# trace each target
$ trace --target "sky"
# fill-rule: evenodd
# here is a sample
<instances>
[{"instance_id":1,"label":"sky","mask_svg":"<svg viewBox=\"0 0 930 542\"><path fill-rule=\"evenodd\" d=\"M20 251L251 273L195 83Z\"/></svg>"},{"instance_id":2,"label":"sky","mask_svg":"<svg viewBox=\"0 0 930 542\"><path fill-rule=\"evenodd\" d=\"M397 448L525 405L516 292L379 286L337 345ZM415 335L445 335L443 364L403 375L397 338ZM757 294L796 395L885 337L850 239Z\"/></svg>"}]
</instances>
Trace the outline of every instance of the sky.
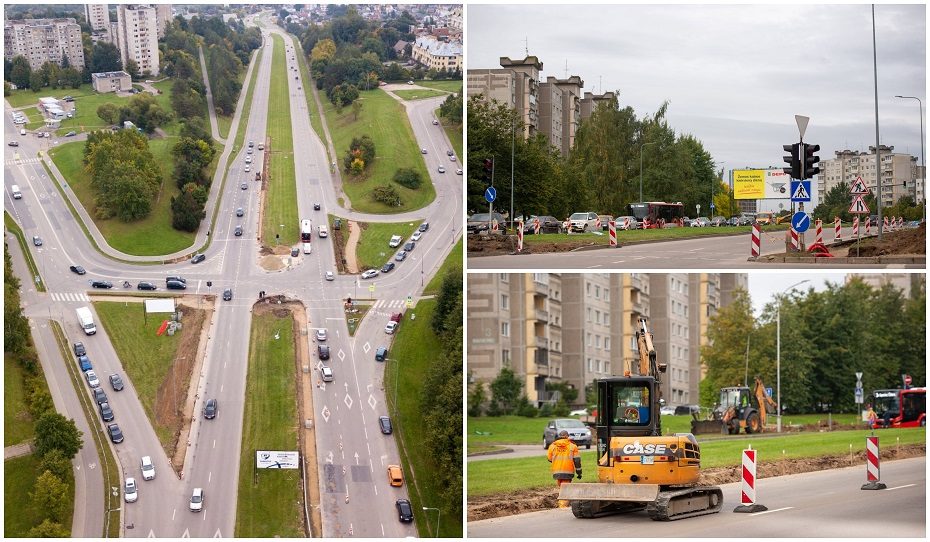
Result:
<instances>
[{"instance_id":1,"label":"sky","mask_svg":"<svg viewBox=\"0 0 930 542\"><path fill-rule=\"evenodd\" d=\"M749 274L748 287L754 313L757 317L761 315L766 304L775 300L776 296L790 290L798 294L803 294L812 289L819 292L827 289L827 283L840 284L845 282L846 273L827 273L817 272L787 273L780 271L774 272L754 272ZM798 285L798 283L805 280L809 281Z\"/></svg>"},{"instance_id":2,"label":"sky","mask_svg":"<svg viewBox=\"0 0 930 542\"><path fill-rule=\"evenodd\" d=\"M579 75L584 82L583 92L619 91L620 107L632 106L638 117L655 112L666 99L670 103L666 119L678 133L691 134L703 142L705 149L727 169L784 167L782 145L799 141L795 114L811 117L804 141L821 145L820 160L834 158L834 152L846 149L866 151L876 142L871 9L869 5L545 5L469 5L467 11L467 69L500 68L499 58L523 59L529 53L544 63L540 78L567 76ZM875 6L880 141L898 151L920 156L920 115L917 100L895 99L895 95L916 96L926 103L926 5L880 5Z\"/></svg>"}]
</instances>

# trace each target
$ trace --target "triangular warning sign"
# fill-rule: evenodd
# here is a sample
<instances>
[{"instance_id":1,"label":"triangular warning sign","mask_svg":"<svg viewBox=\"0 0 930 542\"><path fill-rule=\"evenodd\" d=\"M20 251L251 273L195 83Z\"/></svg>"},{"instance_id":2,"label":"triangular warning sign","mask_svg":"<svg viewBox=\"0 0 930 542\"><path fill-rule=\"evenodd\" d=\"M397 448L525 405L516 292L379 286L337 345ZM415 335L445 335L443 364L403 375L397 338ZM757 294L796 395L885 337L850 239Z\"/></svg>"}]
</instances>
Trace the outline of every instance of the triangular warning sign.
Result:
<instances>
[{"instance_id":1,"label":"triangular warning sign","mask_svg":"<svg viewBox=\"0 0 930 542\"><path fill-rule=\"evenodd\" d=\"M807 189L805 189L805 184L802 182L800 182L791 197L792 200L809 200L811 199Z\"/></svg>"},{"instance_id":2,"label":"triangular warning sign","mask_svg":"<svg viewBox=\"0 0 930 542\"><path fill-rule=\"evenodd\" d=\"M863 198L863 194L855 194L848 212L854 214L867 214L870 212Z\"/></svg>"},{"instance_id":3,"label":"triangular warning sign","mask_svg":"<svg viewBox=\"0 0 930 542\"><path fill-rule=\"evenodd\" d=\"M850 194L868 194L869 190L865 183L861 177L857 177L850 187Z\"/></svg>"}]
</instances>

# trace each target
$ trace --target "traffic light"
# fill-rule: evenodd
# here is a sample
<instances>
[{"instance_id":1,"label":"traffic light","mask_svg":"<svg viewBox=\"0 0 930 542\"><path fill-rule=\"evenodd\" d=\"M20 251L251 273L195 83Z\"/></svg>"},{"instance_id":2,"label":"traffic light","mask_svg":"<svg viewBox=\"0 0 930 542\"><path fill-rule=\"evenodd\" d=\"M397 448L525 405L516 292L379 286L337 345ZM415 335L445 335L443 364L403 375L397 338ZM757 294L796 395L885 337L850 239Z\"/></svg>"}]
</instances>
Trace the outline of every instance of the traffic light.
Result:
<instances>
[{"instance_id":1,"label":"traffic light","mask_svg":"<svg viewBox=\"0 0 930 542\"><path fill-rule=\"evenodd\" d=\"M493 180L494 158L486 158L483 163L484 172L483 177L488 184L492 184Z\"/></svg>"},{"instance_id":2,"label":"traffic light","mask_svg":"<svg viewBox=\"0 0 930 542\"><path fill-rule=\"evenodd\" d=\"M820 162L820 158L813 153L820 151L820 146L815 144L803 144L803 162L804 166L803 175L799 178L803 180L812 178L820 173L820 168L815 165Z\"/></svg>"},{"instance_id":3,"label":"traffic light","mask_svg":"<svg viewBox=\"0 0 930 542\"><path fill-rule=\"evenodd\" d=\"M794 143L796 144L783 145L783 150L790 153L792 155L783 157L784 162L790 165L790 167L783 168L784 173L790 175L791 178L796 179L801 179L800 148L801 143Z\"/></svg>"}]
</instances>

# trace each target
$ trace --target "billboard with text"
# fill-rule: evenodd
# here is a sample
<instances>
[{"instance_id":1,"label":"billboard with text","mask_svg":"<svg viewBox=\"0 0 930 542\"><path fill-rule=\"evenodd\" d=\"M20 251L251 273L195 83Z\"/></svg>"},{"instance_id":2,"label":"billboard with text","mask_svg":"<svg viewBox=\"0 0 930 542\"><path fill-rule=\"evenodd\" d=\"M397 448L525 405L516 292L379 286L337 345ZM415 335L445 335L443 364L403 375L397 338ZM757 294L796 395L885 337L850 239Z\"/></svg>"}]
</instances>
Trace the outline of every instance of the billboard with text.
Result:
<instances>
[{"instance_id":1,"label":"billboard with text","mask_svg":"<svg viewBox=\"0 0 930 542\"><path fill-rule=\"evenodd\" d=\"M790 176L779 169L767 170L757 169L753 170L733 170L733 181L734 199L782 199L790 197Z\"/></svg>"}]
</instances>

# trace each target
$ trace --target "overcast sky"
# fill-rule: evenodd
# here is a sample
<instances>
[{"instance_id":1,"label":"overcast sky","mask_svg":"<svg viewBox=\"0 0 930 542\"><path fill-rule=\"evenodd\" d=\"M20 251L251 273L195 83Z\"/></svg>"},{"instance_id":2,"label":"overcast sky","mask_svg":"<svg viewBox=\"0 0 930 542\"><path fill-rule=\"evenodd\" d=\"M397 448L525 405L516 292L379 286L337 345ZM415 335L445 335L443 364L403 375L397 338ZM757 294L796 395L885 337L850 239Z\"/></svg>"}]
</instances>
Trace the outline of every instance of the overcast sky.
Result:
<instances>
[{"instance_id":1,"label":"overcast sky","mask_svg":"<svg viewBox=\"0 0 930 542\"><path fill-rule=\"evenodd\" d=\"M875 123L871 5L671 5L584 5L467 5L467 68L499 68L499 58L523 59L528 52L544 63L540 79L565 76L579 75L589 92L619 91L620 107L632 106L639 116L653 113L665 99L670 102L667 118L677 133L692 133L727 170L748 167L782 167L783 145L799 140L794 114L811 117L804 141L821 145L820 159L832 158L838 149L866 150L875 143ZM878 5L875 9L878 70L878 104L881 142L900 152L920 155L920 115L916 100L895 99L894 95L917 96L926 103L926 7L922 5Z\"/></svg>"},{"instance_id":2,"label":"overcast sky","mask_svg":"<svg viewBox=\"0 0 930 542\"><path fill-rule=\"evenodd\" d=\"M823 291L827 289L827 283L841 284L845 282L846 273L826 273L816 272L788 273L778 272L772 273L754 272L749 274L748 289L752 303L753 311L756 316L760 316L765 305L775 300L776 295L792 290L796 293L805 293L812 288L816 291ZM809 281L791 288L798 283L807 279Z\"/></svg>"}]
</instances>

